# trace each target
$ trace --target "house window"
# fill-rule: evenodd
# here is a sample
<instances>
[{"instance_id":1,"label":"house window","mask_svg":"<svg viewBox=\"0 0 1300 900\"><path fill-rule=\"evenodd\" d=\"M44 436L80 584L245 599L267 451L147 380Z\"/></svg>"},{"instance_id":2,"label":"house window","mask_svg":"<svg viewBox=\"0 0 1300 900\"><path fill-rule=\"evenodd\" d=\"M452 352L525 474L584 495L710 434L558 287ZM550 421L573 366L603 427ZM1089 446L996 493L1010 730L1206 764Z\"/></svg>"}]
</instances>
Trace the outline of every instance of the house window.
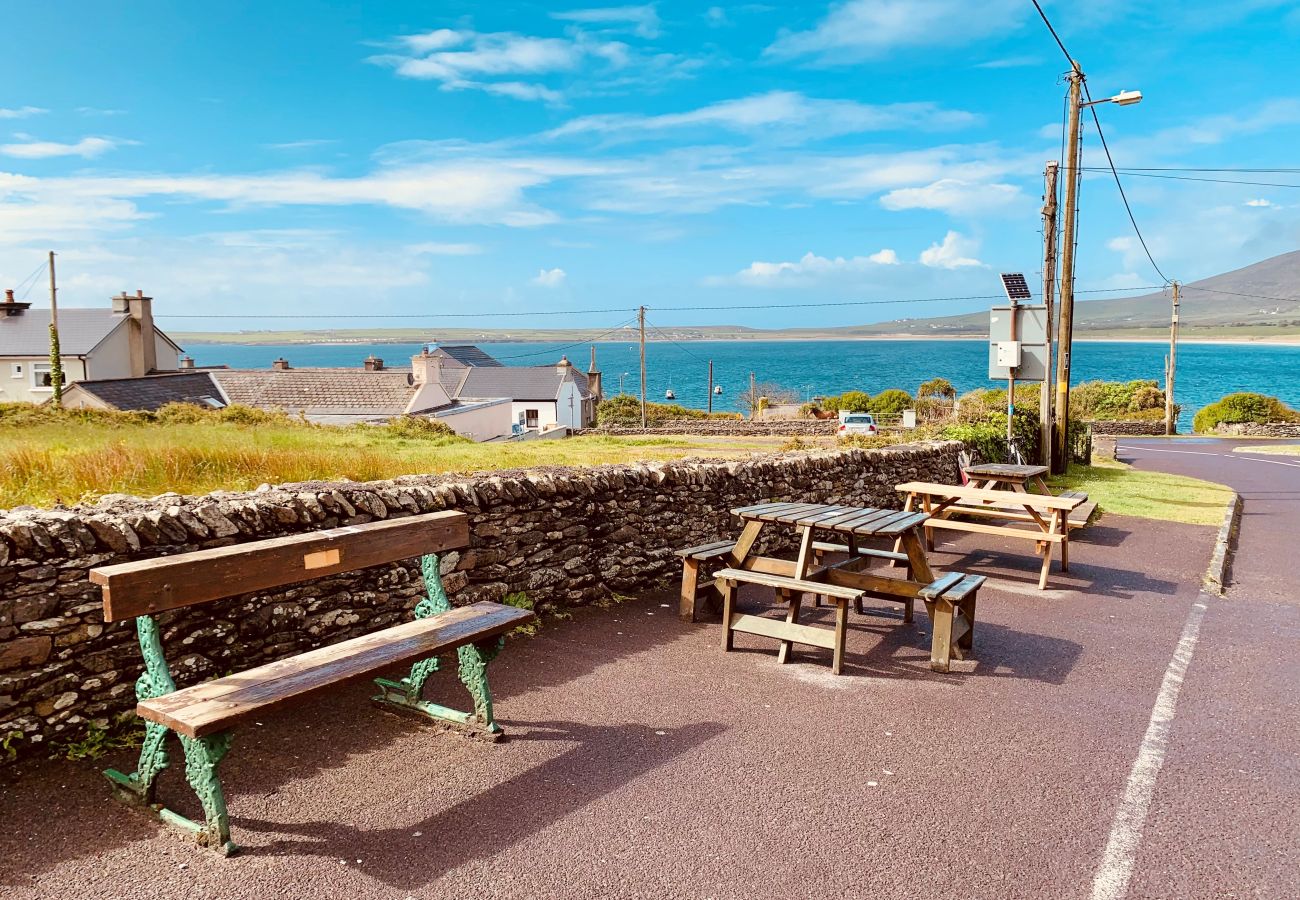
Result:
<instances>
[{"instance_id":1,"label":"house window","mask_svg":"<svg viewBox=\"0 0 1300 900\"><path fill-rule=\"evenodd\" d=\"M22 363L14 363L11 367L11 377L15 379L21 379L24 374L24 368Z\"/></svg>"},{"instance_id":2,"label":"house window","mask_svg":"<svg viewBox=\"0 0 1300 900\"><path fill-rule=\"evenodd\" d=\"M52 390L52 384L51 365L48 363L33 363L31 367L31 382L34 390Z\"/></svg>"},{"instance_id":3,"label":"house window","mask_svg":"<svg viewBox=\"0 0 1300 900\"><path fill-rule=\"evenodd\" d=\"M530 428L537 428L539 423L539 414L537 409L525 409L525 427Z\"/></svg>"}]
</instances>

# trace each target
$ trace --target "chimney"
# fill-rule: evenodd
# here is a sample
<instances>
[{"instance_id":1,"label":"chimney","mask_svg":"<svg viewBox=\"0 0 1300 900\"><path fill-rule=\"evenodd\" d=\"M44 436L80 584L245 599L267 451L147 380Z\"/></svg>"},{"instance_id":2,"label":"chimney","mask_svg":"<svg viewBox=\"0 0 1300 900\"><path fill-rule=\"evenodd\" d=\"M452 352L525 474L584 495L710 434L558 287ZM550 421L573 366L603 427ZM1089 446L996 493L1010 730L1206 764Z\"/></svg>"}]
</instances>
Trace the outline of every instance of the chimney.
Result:
<instances>
[{"instance_id":1,"label":"chimney","mask_svg":"<svg viewBox=\"0 0 1300 900\"><path fill-rule=\"evenodd\" d=\"M384 365L382 358L376 357L372 354L364 360L364 371L384 371Z\"/></svg>"},{"instance_id":2,"label":"chimney","mask_svg":"<svg viewBox=\"0 0 1300 900\"><path fill-rule=\"evenodd\" d=\"M597 367L596 360L596 349L594 345L590 348L591 356L590 365L587 373L588 391L597 403L603 400L603 383L602 374Z\"/></svg>"},{"instance_id":3,"label":"chimney","mask_svg":"<svg viewBox=\"0 0 1300 900\"><path fill-rule=\"evenodd\" d=\"M112 298L114 313L129 315L128 340L131 376L137 378L157 369L156 337L151 304L152 298L144 295L143 291L137 290L136 295L131 296L124 292L120 295Z\"/></svg>"},{"instance_id":4,"label":"chimney","mask_svg":"<svg viewBox=\"0 0 1300 900\"><path fill-rule=\"evenodd\" d=\"M272 365L272 369L278 371L285 371L291 368L287 359L280 357L273 361Z\"/></svg>"},{"instance_id":5,"label":"chimney","mask_svg":"<svg viewBox=\"0 0 1300 900\"><path fill-rule=\"evenodd\" d=\"M195 366L193 358L187 355L181 357L178 362L179 368L182 369L191 370L195 368Z\"/></svg>"},{"instance_id":6,"label":"chimney","mask_svg":"<svg viewBox=\"0 0 1300 900\"><path fill-rule=\"evenodd\" d=\"M0 306L5 316L17 316L30 307L31 303L16 301L14 297L14 290L6 288L5 293L4 302Z\"/></svg>"},{"instance_id":7,"label":"chimney","mask_svg":"<svg viewBox=\"0 0 1300 900\"><path fill-rule=\"evenodd\" d=\"M569 373L574 368L565 354L556 365L556 369L557 373L564 375Z\"/></svg>"},{"instance_id":8,"label":"chimney","mask_svg":"<svg viewBox=\"0 0 1300 900\"><path fill-rule=\"evenodd\" d=\"M412 357L412 383L416 385L432 384L440 382L441 367L443 356L430 354L427 345L420 354Z\"/></svg>"}]
</instances>

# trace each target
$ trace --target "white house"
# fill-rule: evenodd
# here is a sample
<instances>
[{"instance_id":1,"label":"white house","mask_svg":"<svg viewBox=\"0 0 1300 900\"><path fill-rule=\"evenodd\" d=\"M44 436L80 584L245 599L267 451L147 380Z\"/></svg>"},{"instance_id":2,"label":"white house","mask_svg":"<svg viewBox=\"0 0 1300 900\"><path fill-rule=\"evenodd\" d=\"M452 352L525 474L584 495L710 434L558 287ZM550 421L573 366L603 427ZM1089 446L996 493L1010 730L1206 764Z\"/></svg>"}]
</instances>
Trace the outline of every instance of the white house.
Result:
<instances>
[{"instance_id":1,"label":"white house","mask_svg":"<svg viewBox=\"0 0 1300 900\"><path fill-rule=\"evenodd\" d=\"M60 357L66 385L88 380L139 377L155 372L178 370L181 348L160 330L155 329L150 298L141 293L113 297L111 308L62 308L58 314ZM14 300L12 291L6 291L4 301L0 303L0 402L44 402L52 396L50 356L49 309L31 309L31 304Z\"/></svg>"}]
</instances>

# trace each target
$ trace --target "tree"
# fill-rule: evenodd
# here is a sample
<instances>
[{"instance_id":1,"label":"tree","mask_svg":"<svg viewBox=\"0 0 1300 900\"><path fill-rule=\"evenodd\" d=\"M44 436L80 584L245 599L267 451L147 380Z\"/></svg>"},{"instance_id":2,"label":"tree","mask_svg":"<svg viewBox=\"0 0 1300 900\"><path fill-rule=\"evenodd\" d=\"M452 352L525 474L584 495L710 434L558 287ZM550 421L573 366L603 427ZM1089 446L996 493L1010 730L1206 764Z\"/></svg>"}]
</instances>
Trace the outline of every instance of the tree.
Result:
<instances>
[{"instance_id":1,"label":"tree","mask_svg":"<svg viewBox=\"0 0 1300 900\"><path fill-rule=\"evenodd\" d=\"M941 377L937 377L921 384L917 392L917 399L928 398L932 397L950 401L957 397L957 391L950 381Z\"/></svg>"},{"instance_id":2,"label":"tree","mask_svg":"<svg viewBox=\"0 0 1300 900\"><path fill-rule=\"evenodd\" d=\"M870 412L878 416L892 416L901 415L904 410L912 407L912 397L907 392L900 389L888 389L883 391L870 401Z\"/></svg>"}]
</instances>

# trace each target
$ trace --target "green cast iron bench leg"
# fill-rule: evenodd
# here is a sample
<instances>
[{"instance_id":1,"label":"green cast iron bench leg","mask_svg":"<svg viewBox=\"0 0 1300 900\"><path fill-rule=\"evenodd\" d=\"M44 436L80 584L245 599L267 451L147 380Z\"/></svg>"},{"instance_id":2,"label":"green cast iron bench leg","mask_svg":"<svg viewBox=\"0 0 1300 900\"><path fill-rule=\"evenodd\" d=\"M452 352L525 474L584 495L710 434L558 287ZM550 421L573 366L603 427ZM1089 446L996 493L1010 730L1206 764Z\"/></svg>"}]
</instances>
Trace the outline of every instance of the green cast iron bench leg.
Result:
<instances>
[{"instance_id":1,"label":"green cast iron bench leg","mask_svg":"<svg viewBox=\"0 0 1300 900\"><path fill-rule=\"evenodd\" d=\"M493 640L457 647L459 679L472 696L474 712L465 712L422 699L422 692L428 678L439 669L439 658L433 657L415 662L408 676L397 681L380 678L374 679L381 692L372 699L381 705L405 712L412 712L490 740L499 740L505 733L494 719L491 694L486 668L505 644L503 636ZM440 557L436 554L421 556L421 567L426 587L426 597L415 607L414 616L418 619L439 615L452 609L440 576Z\"/></svg>"}]
</instances>

